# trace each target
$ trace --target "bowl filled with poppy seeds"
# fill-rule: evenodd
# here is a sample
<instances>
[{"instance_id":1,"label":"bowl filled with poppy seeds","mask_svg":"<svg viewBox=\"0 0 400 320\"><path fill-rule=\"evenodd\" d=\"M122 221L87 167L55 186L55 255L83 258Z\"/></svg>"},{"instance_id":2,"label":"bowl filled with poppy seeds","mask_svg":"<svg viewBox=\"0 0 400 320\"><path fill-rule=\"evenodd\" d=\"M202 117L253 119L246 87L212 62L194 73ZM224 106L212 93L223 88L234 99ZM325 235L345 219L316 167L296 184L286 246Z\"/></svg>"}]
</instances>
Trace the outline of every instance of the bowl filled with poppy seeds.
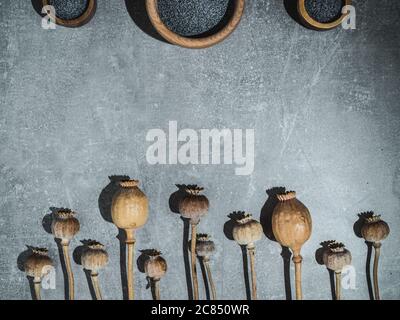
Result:
<instances>
[{"instance_id":1,"label":"bowl filled with poppy seeds","mask_svg":"<svg viewBox=\"0 0 400 320\"><path fill-rule=\"evenodd\" d=\"M153 26L160 35L169 42L187 48L203 48L212 46L224 40L232 33L239 23L244 10L245 0L146 0L146 7L148 15Z\"/></svg>"},{"instance_id":2,"label":"bowl filled with poppy seeds","mask_svg":"<svg viewBox=\"0 0 400 320\"><path fill-rule=\"evenodd\" d=\"M52 6L52 10L47 10L47 14L54 20L56 24L61 25L67 27L79 27L89 22L94 15L96 10L96 0L42 0L43 7Z\"/></svg>"},{"instance_id":3,"label":"bowl filled with poppy seeds","mask_svg":"<svg viewBox=\"0 0 400 320\"><path fill-rule=\"evenodd\" d=\"M303 24L308 27L313 29L320 30L329 30L334 28L340 25L346 17L347 13L342 12L344 6L351 5L351 0L298 0L297 6L300 17Z\"/></svg>"}]
</instances>

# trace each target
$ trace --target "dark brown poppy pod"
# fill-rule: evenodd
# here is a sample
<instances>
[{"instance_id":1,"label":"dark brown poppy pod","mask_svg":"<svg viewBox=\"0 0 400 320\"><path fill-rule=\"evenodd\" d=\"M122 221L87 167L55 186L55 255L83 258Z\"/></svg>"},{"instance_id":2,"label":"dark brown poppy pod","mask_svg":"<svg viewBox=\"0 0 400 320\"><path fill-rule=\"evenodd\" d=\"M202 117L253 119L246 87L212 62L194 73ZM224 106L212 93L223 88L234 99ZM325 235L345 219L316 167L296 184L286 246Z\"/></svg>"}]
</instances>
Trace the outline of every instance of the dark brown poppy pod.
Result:
<instances>
[{"instance_id":1,"label":"dark brown poppy pod","mask_svg":"<svg viewBox=\"0 0 400 320\"><path fill-rule=\"evenodd\" d=\"M148 277L156 281L161 279L165 274L167 270L167 264L165 259L161 256L161 252L157 250L153 249L146 251L147 259L145 260L144 267L145 272Z\"/></svg>"},{"instance_id":2,"label":"dark brown poppy pod","mask_svg":"<svg viewBox=\"0 0 400 320\"><path fill-rule=\"evenodd\" d=\"M196 185L190 185L185 187L185 195L182 200L179 204L179 211L184 218L190 219L190 223L195 225L199 223L201 217L207 214L209 207L209 201L205 195L199 194L205 189Z\"/></svg>"},{"instance_id":3,"label":"dark brown poppy pod","mask_svg":"<svg viewBox=\"0 0 400 320\"><path fill-rule=\"evenodd\" d=\"M97 274L99 270L106 266L109 258L104 246L99 242L92 240L88 242L87 247L83 252L81 257L81 261L82 265L86 270L90 270L92 273Z\"/></svg>"},{"instance_id":4,"label":"dark brown poppy pod","mask_svg":"<svg viewBox=\"0 0 400 320\"><path fill-rule=\"evenodd\" d=\"M379 242L383 240L389 235L390 231L390 229L388 225L385 221L381 220L381 215L372 215L371 217L367 217L364 225L362 226L361 233L363 237L366 241L373 242Z\"/></svg>"},{"instance_id":5,"label":"dark brown poppy pod","mask_svg":"<svg viewBox=\"0 0 400 320\"><path fill-rule=\"evenodd\" d=\"M348 251L343 243L339 243L335 241L336 242L330 242L327 247L323 254L323 261L327 268L335 272L341 272L344 267L351 264L352 257L350 251Z\"/></svg>"},{"instance_id":6,"label":"dark brown poppy pod","mask_svg":"<svg viewBox=\"0 0 400 320\"><path fill-rule=\"evenodd\" d=\"M68 245L74 236L79 232L80 226L78 219L75 217L76 213L69 209L62 209L55 213L52 221L51 228L53 234L56 239L60 239L62 245Z\"/></svg>"},{"instance_id":7,"label":"dark brown poppy pod","mask_svg":"<svg viewBox=\"0 0 400 320\"><path fill-rule=\"evenodd\" d=\"M246 245L248 248L253 247L255 242L261 239L263 231L261 224L257 221L253 219L251 214L243 212L234 212L231 217L235 216L236 225L233 228L233 237L236 242L240 245Z\"/></svg>"},{"instance_id":8,"label":"dark brown poppy pod","mask_svg":"<svg viewBox=\"0 0 400 320\"><path fill-rule=\"evenodd\" d=\"M50 267L53 266L53 261L48 255L48 250L45 248L31 248L32 252L30 256L27 259L24 264L24 269L27 275L28 276L34 278L34 282L40 282L44 276L50 272Z\"/></svg>"},{"instance_id":9,"label":"dark brown poppy pod","mask_svg":"<svg viewBox=\"0 0 400 320\"><path fill-rule=\"evenodd\" d=\"M210 240L210 236L207 234L201 233L203 234L197 234L196 237L196 253L198 257L202 257L205 260L209 260L211 255L213 254L215 250L215 246L214 241Z\"/></svg>"}]
</instances>

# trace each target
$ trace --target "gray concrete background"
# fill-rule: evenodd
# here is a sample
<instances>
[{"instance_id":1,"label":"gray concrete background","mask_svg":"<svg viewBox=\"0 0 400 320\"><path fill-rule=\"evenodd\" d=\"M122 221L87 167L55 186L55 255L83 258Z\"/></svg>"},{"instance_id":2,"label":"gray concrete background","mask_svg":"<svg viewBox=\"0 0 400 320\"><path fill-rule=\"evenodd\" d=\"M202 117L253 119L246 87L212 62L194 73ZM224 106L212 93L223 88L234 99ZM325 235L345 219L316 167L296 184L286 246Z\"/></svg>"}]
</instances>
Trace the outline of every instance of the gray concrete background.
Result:
<instances>
[{"instance_id":1,"label":"gray concrete background","mask_svg":"<svg viewBox=\"0 0 400 320\"><path fill-rule=\"evenodd\" d=\"M245 291L240 247L224 236L223 226L232 210L249 210L257 219L267 198L266 189L278 186L294 189L313 214L314 230L311 238L304 247L303 290L305 299L330 299L328 272L314 260L320 241L334 238L346 243L353 256L353 264L357 272L356 289L343 291L344 299L368 299L365 271L366 245L352 231L359 212L375 209L391 225L392 233L383 245L380 269L381 296L385 299L400 299L399 271L400 129L400 36L400 1L357 1L357 31L334 30L322 33L305 29L289 17L281 1L247 1L246 12L238 29L226 42L206 50L193 51L173 46L154 39L139 29L128 14L124 1L99 1L96 16L87 26L77 29L42 30L40 17L33 9L30 1L0 1L0 195L0 299L31 299L27 279L17 266L17 258L27 245L48 246L57 266L57 289L42 292L45 299L63 299L63 279L56 246L51 236L42 229L42 218L54 207L70 207L78 212L82 230L72 244L73 250L82 239L93 238L105 243L110 254L110 264L99 276L105 299L122 299L119 265L119 247L116 227L102 219L98 203L101 192L109 183L108 175L126 174L141 180L143 189L149 197L151 213L147 225L137 233L137 250L154 247L162 250L169 266L168 274L161 282L162 298L187 299L182 250L182 220L169 210L168 201L177 183L197 183L205 187L211 203L211 210L198 228L213 235L218 249L212 265L219 298L245 299ZM186 166L178 165L150 166L146 161L146 132L153 127L167 129L169 120L177 120L179 128L254 128L256 137L255 172L250 176L235 176L232 166ZM256 244L259 299L285 299L283 268L279 245L265 237ZM81 266L74 264L77 299L90 299L87 282ZM136 273L136 293L138 299L151 299L144 274Z\"/></svg>"}]
</instances>

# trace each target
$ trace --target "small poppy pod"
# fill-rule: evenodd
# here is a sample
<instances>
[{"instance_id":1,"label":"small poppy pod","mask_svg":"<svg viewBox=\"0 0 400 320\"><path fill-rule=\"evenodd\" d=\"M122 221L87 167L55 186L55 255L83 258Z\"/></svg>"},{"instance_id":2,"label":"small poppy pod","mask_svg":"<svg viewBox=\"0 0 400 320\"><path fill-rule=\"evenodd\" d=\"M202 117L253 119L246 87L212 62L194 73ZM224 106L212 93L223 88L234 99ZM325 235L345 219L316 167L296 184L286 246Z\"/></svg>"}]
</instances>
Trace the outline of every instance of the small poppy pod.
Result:
<instances>
[{"instance_id":1,"label":"small poppy pod","mask_svg":"<svg viewBox=\"0 0 400 320\"><path fill-rule=\"evenodd\" d=\"M196 252L197 256L201 257L204 259L209 260L210 256L214 253L215 249L215 245L213 241L209 239L211 237L207 234L197 234L196 237Z\"/></svg>"},{"instance_id":2,"label":"small poppy pod","mask_svg":"<svg viewBox=\"0 0 400 320\"><path fill-rule=\"evenodd\" d=\"M79 232L80 228L80 224L77 218L75 217L76 213L69 209L62 209L55 213L52 221L51 228L53 234L56 239L61 239L62 243L67 244L71 241L74 236Z\"/></svg>"},{"instance_id":3,"label":"small poppy pod","mask_svg":"<svg viewBox=\"0 0 400 320\"><path fill-rule=\"evenodd\" d=\"M148 200L145 194L138 188L139 180L124 180L119 183L120 188L113 198L112 203L112 211L111 209L113 223L120 229L136 229L142 227L147 222L148 216Z\"/></svg>"},{"instance_id":4,"label":"small poppy pod","mask_svg":"<svg viewBox=\"0 0 400 320\"><path fill-rule=\"evenodd\" d=\"M90 270L94 273L98 273L99 270L106 266L109 258L104 246L99 242L93 240L88 242L87 247L83 252L81 257L81 261L82 265L86 270Z\"/></svg>"},{"instance_id":5,"label":"small poppy pod","mask_svg":"<svg viewBox=\"0 0 400 320\"><path fill-rule=\"evenodd\" d=\"M390 229L388 225L385 221L381 220L381 216L379 215L372 215L371 217L367 217L365 221L365 223L362 227L361 232L362 235L365 240L371 242L380 242L380 241L385 239L389 234L390 233Z\"/></svg>"},{"instance_id":6,"label":"small poppy pod","mask_svg":"<svg viewBox=\"0 0 400 320\"><path fill-rule=\"evenodd\" d=\"M261 224L257 221L253 219L251 214L243 212L235 212L229 216L234 219L236 223L234 227L232 232L234 240L240 245L254 245L254 241L255 242L261 239L263 231Z\"/></svg>"},{"instance_id":7,"label":"small poppy pod","mask_svg":"<svg viewBox=\"0 0 400 320\"><path fill-rule=\"evenodd\" d=\"M205 195L199 194L205 189L196 185L185 186L185 196L179 204L179 211L184 218L190 219L190 224L199 224L200 218L207 214L209 207L209 201Z\"/></svg>"},{"instance_id":8,"label":"small poppy pod","mask_svg":"<svg viewBox=\"0 0 400 320\"><path fill-rule=\"evenodd\" d=\"M24 264L24 269L26 273L29 277L33 277L37 281L39 281L46 275L50 272L50 267L53 266L53 261L48 255L48 250L44 248L31 248L32 252L30 256L27 259Z\"/></svg>"},{"instance_id":9,"label":"small poppy pod","mask_svg":"<svg viewBox=\"0 0 400 320\"><path fill-rule=\"evenodd\" d=\"M299 251L304 243L311 237L312 225L311 215L305 205L296 198L296 192L290 191L285 193L277 195L278 202L274 209L272 217L272 227L274 235L277 241L283 246L291 248L294 251Z\"/></svg>"},{"instance_id":10,"label":"small poppy pod","mask_svg":"<svg viewBox=\"0 0 400 320\"><path fill-rule=\"evenodd\" d=\"M144 267L145 272L149 278L153 279L154 280L160 280L165 274L167 270L167 265L166 260L162 257L161 256L161 252L157 250L154 249L146 251L147 259L145 260Z\"/></svg>"},{"instance_id":11,"label":"small poppy pod","mask_svg":"<svg viewBox=\"0 0 400 320\"><path fill-rule=\"evenodd\" d=\"M323 254L323 261L327 268L336 272L341 272L344 267L351 264L352 257L350 252L346 249L344 244L335 241L330 243L326 249Z\"/></svg>"}]
</instances>

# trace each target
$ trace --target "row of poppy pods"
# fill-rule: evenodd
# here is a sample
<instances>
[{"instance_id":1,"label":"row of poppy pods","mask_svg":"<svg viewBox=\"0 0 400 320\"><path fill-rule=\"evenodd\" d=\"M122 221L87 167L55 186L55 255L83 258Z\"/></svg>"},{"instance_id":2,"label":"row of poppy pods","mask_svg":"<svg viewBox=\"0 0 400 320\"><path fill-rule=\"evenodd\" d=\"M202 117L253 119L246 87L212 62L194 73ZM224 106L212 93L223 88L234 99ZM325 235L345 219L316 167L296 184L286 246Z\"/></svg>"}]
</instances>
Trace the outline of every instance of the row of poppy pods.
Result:
<instances>
[{"instance_id":1,"label":"row of poppy pods","mask_svg":"<svg viewBox=\"0 0 400 320\"><path fill-rule=\"evenodd\" d=\"M199 35L195 37L190 37L181 35L171 30L161 18L158 6L159 0L145 0L147 14L154 28L164 39L173 44L192 49L207 48L225 40L236 28L239 24L244 11L245 4L245 0L232 0L231 4L233 8L232 12L229 16L226 23L214 33L210 34ZM290 0L297 1L297 14L300 18L302 24L309 28L317 30L327 30L332 29L340 25L346 18L349 13L341 13L331 21L319 21L309 13L306 7L306 0ZM79 27L89 22L95 13L97 5L97 0L88 0L88 4L85 11L79 17L72 19L65 19L58 17L56 13L52 12L51 10L47 10L47 15L58 24L67 27ZM41 0L44 8L52 4L51 0ZM344 0L341 8L351 4L352 0Z\"/></svg>"},{"instance_id":2,"label":"row of poppy pods","mask_svg":"<svg viewBox=\"0 0 400 320\"><path fill-rule=\"evenodd\" d=\"M302 259L300 252L303 245L311 236L312 224L310 212L303 203L298 200L294 191L290 191L277 195L278 202L274 209L272 216L272 230L275 238L282 246L290 248L293 253L293 261L295 265L295 276L296 298L302 300L301 277L301 267ZM120 188L113 197L111 209L112 221L120 229L124 230L126 236L125 240L128 252L127 268L128 299L134 299L133 270L133 258L135 241L135 230L141 227L148 221L148 199L138 186L138 180L125 180L119 182ZM197 226L204 215L208 212L209 202L206 196L202 194L203 188L194 185L184 186L185 195L179 202L178 207L182 217L189 220L191 227L191 270L194 300L199 298L196 262L199 257L205 264L209 283L212 290L213 299L217 298L208 262L215 248L214 244L206 234L197 234ZM257 299L255 264L255 242L262 238L263 229L260 223L244 212L234 212L230 216L235 223L232 233L234 239L240 246L245 246L250 257L250 263L252 286L252 298ZM75 212L67 209L62 209L55 213L51 227L54 238L59 239L63 250L63 257L67 270L69 299L74 299L74 283L69 254L69 243L79 230L79 222L75 216ZM374 280L375 298L379 300L379 292L377 276L378 263L381 241L389 235L389 226L376 215L369 215L366 219L361 231L365 240L372 243L376 251L374 266ZM336 299L340 299L340 277L343 267L351 263L351 255L344 245L335 241L329 241L324 243L323 261L328 268L336 273ZM98 282L98 270L106 265L108 257L103 245L96 241L88 241L81 258L83 267L91 272L91 276L97 299L102 299ZM40 283L46 271L46 267L52 264L46 249L34 248L31 255L25 263L25 271L34 281L36 297L40 299ZM167 269L166 261L160 256L160 252L156 250L146 250L144 268L152 284L154 298L159 300L159 281Z\"/></svg>"}]
</instances>

